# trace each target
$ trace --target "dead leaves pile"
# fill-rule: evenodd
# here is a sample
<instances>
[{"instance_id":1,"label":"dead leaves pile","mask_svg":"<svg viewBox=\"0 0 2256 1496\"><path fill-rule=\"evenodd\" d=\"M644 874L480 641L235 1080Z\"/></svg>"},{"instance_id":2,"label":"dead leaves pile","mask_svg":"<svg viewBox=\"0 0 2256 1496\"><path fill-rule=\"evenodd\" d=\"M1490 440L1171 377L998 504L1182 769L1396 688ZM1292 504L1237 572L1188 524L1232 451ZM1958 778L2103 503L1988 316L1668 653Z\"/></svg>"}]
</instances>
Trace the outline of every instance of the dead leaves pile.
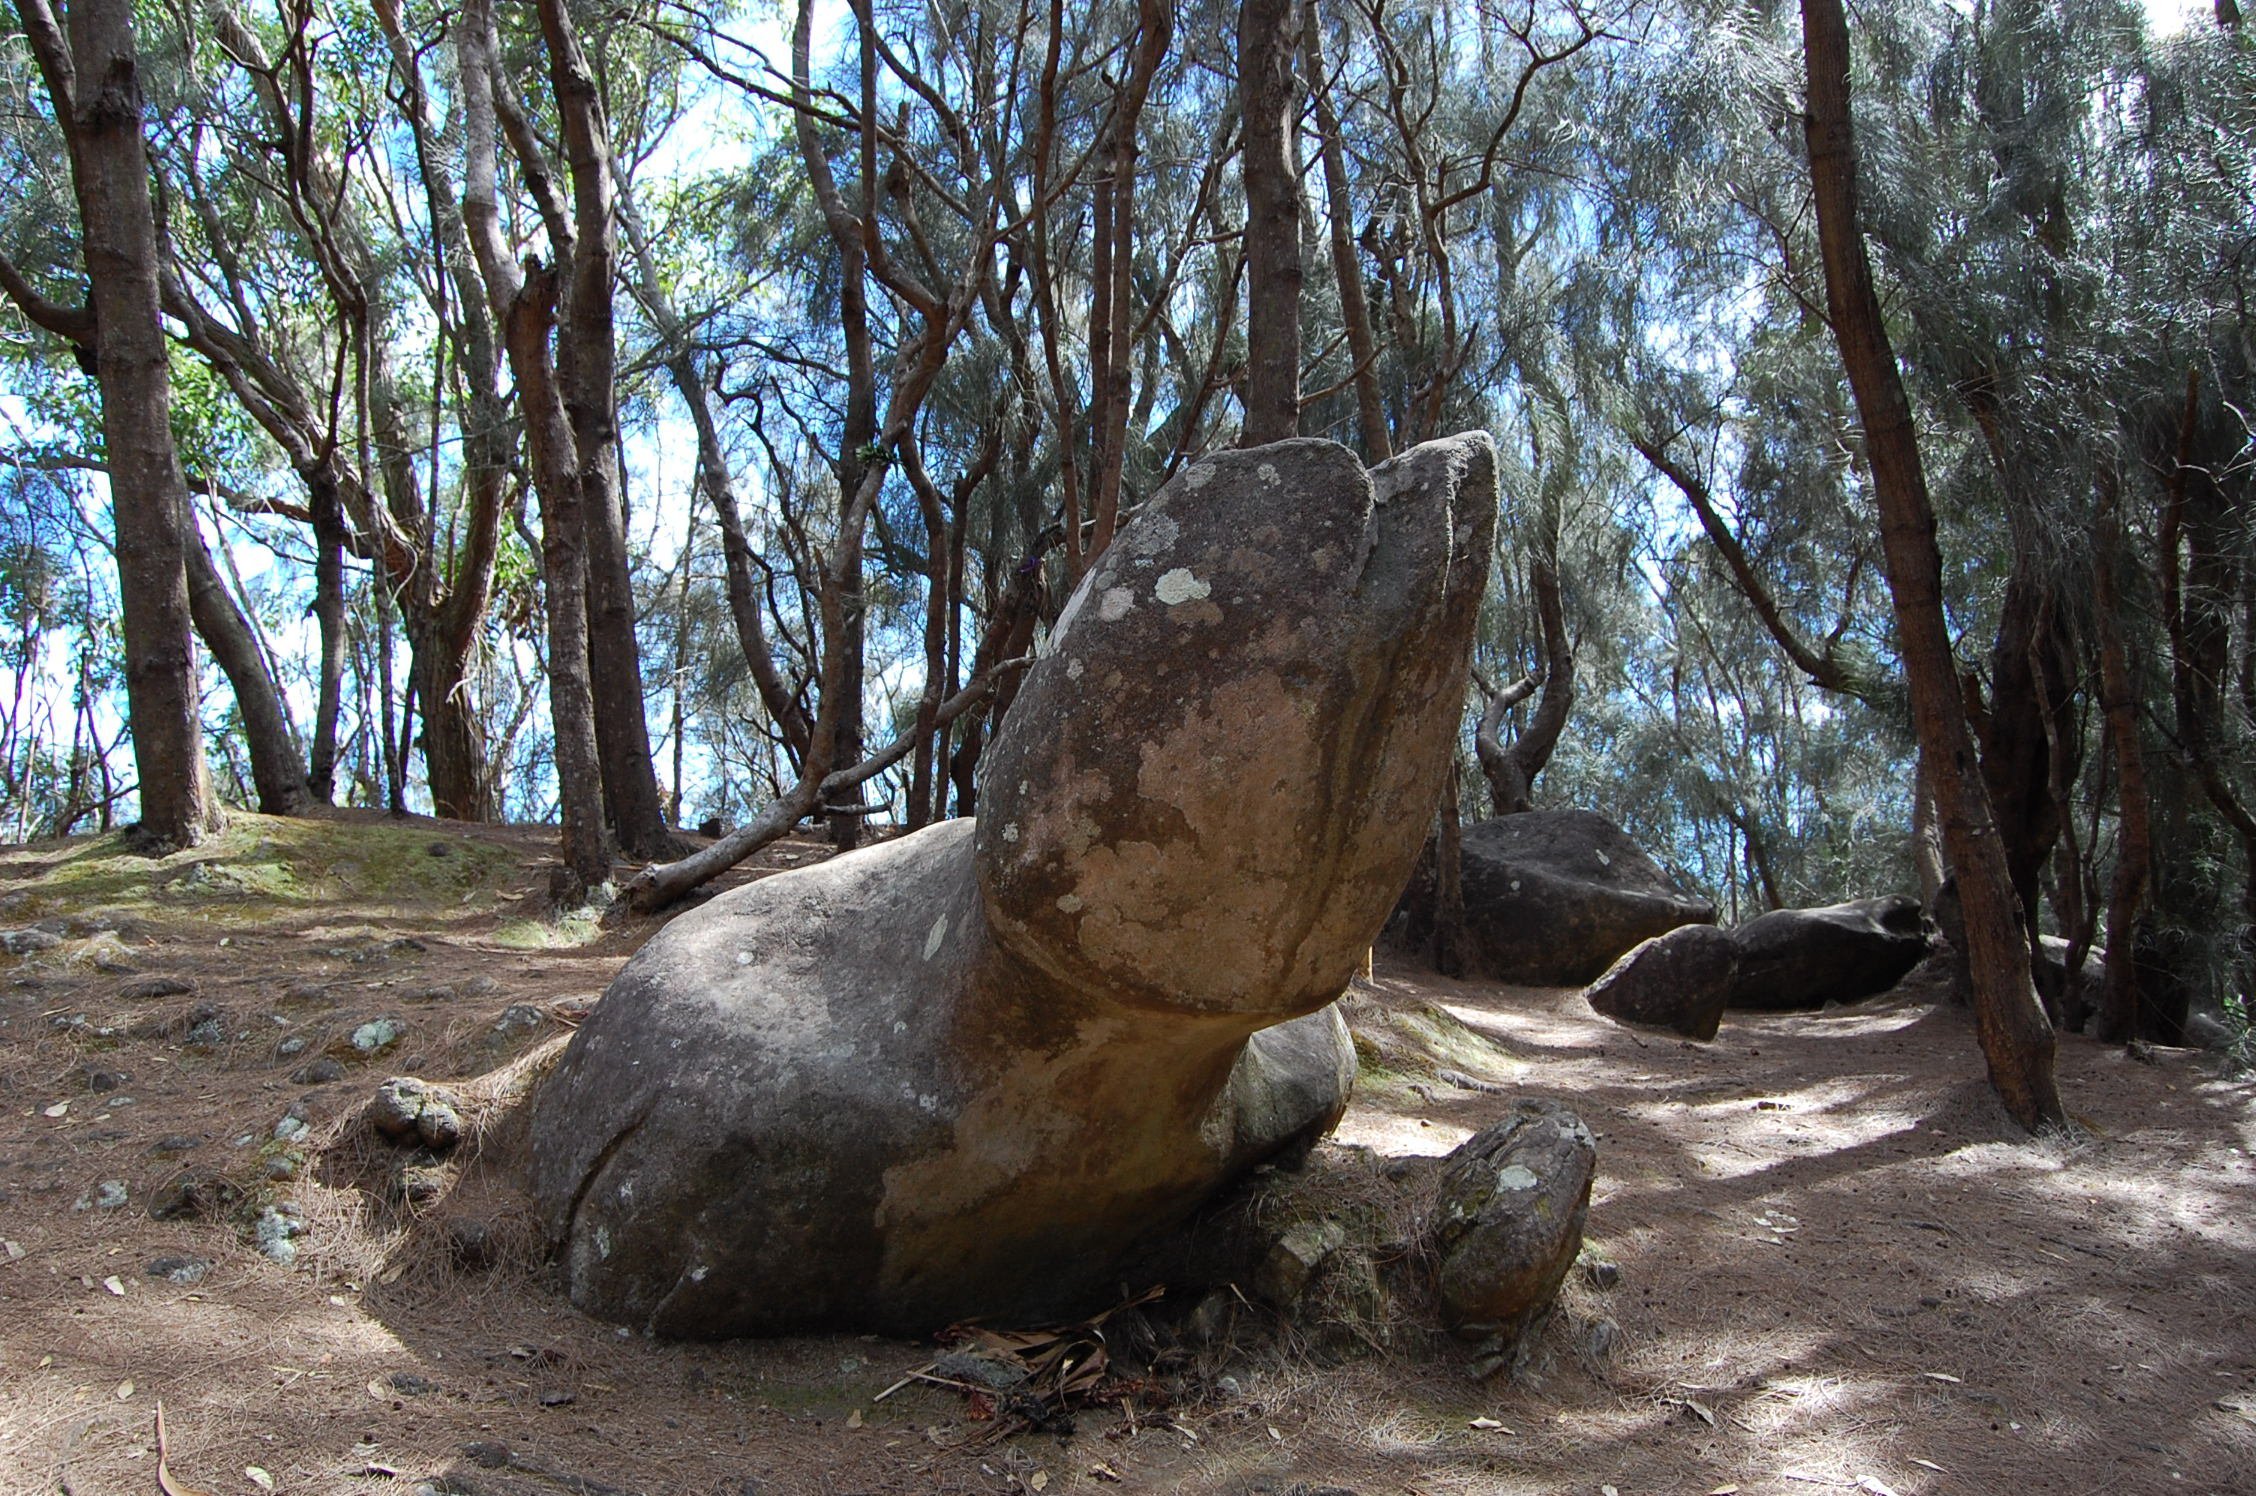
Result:
<instances>
[{"instance_id":1,"label":"dead leaves pile","mask_svg":"<svg viewBox=\"0 0 2256 1496\"><path fill-rule=\"evenodd\" d=\"M948 1387L965 1395L968 1419L989 1424L980 1442L994 1442L1028 1430L1068 1431L1074 1411L1104 1406L1119 1407L1132 1427L1136 1419L1136 1402L1163 1403L1166 1395L1146 1377L1119 1375L1105 1325L1113 1317L1158 1299L1164 1290L1156 1286L1089 1319L1070 1325L1021 1330L995 1330L973 1324L955 1326L939 1337L946 1348L936 1359L907 1373L873 1399L877 1402L914 1383Z\"/></svg>"}]
</instances>

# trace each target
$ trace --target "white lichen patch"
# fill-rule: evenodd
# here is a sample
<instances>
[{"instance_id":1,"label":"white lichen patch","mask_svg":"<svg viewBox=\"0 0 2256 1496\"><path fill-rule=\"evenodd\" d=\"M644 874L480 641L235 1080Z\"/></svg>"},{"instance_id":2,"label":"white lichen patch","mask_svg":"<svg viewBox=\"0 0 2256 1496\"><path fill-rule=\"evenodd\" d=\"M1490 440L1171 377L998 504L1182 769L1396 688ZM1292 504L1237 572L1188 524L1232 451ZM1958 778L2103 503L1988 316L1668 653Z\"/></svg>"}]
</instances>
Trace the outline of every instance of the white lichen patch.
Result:
<instances>
[{"instance_id":1,"label":"white lichen patch","mask_svg":"<svg viewBox=\"0 0 2256 1496\"><path fill-rule=\"evenodd\" d=\"M1208 598L1211 592L1211 585L1198 577L1187 568L1175 568L1163 574L1156 583L1155 594L1159 601L1171 607Z\"/></svg>"},{"instance_id":2,"label":"white lichen patch","mask_svg":"<svg viewBox=\"0 0 2256 1496\"><path fill-rule=\"evenodd\" d=\"M1273 463L1263 462L1257 467L1257 478L1266 485L1273 486L1280 482L1280 475Z\"/></svg>"},{"instance_id":3,"label":"white lichen patch","mask_svg":"<svg viewBox=\"0 0 2256 1496\"><path fill-rule=\"evenodd\" d=\"M1006 823L1001 833L1002 840L1007 844L1015 844L1019 840L1020 832L1018 826L1014 823Z\"/></svg>"},{"instance_id":4,"label":"white lichen patch","mask_svg":"<svg viewBox=\"0 0 2256 1496\"><path fill-rule=\"evenodd\" d=\"M1083 661L1077 658L1070 661L1066 669L1066 673L1069 680L1079 680L1084 673L1085 669Z\"/></svg>"},{"instance_id":5,"label":"white lichen patch","mask_svg":"<svg viewBox=\"0 0 2256 1496\"><path fill-rule=\"evenodd\" d=\"M1072 914L1080 912L1084 906L1084 902L1077 894L1068 893L1058 897L1055 902L1056 907L1062 912Z\"/></svg>"},{"instance_id":6,"label":"white lichen patch","mask_svg":"<svg viewBox=\"0 0 2256 1496\"><path fill-rule=\"evenodd\" d=\"M946 936L949 921L947 915L941 914L931 929L925 943L923 955L925 960L930 960L937 954Z\"/></svg>"},{"instance_id":7,"label":"white lichen patch","mask_svg":"<svg viewBox=\"0 0 2256 1496\"><path fill-rule=\"evenodd\" d=\"M1116 621L1128 614L1134 606L1134 597L1132 591L1124 586L1107 589L1102 598L1099 609L1099 617L1105 621Z\"/></svg>"},{"instance_id":8,"label":"white lichen patch","mask_svg":"<svg viewBox=\"0 0 2256 1496\"><path fill-rule=\"evenodd\" d=\"M1213 471L1210 466L1202 464L1191 468L1184 474L1184 481L1188 487L1195 490L1203 488L1213 478Z\"/></svg>"},{"instance_id":9,"label":"white lichen patch","mask_svg":"<svg viewBox=\"0 0 2256 1496\"><path fill-rule=\"evenodd\" d=\"M1132 555L1139 557L1151 557L1171 547L1180 536L1180 527L1171 517L1163 513L1152 513L1135 525L1128 538L1128 548Z\"/></svg>"},{"instance_id":10,"label":"white lichen patch","mask_svg":"<svg viewBox=\"0 0 2256 1496\"><path fill-rule=\"evenodd\" d=\"M1523 1165L1514 1164L1499 1172L1496 1187L1500 1190L1525 1190L1537 1188L1539 1182L1537 1176Z\"/></svg>"}]
</instances>

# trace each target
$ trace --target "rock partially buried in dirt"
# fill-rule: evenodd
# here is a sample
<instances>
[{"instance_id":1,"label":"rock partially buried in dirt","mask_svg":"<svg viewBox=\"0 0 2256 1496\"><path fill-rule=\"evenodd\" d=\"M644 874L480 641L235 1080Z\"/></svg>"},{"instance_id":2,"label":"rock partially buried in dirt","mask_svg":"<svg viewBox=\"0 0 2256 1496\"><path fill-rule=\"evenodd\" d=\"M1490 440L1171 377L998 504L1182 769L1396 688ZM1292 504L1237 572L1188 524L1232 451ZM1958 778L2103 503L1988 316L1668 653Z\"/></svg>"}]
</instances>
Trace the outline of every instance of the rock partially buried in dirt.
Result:
<instances>
[{"instance_id":1,"label":"rock partially buried in dirt","mask_svg":"<svg viewBox=\"0 0 2256 1496\"><path fill-rule=\"evenodd\" d=\"M191 1286L202 1281L208 1274L213 1264L210 1259L196 1256L168 1255L152 1259L145 1265L144 1272L150 1278L185 1286Z\"/></svg>"},{"instance_id":2,"label":"rock partially buried in dirt","mask_svg":"<svg viewBox=\"0 0 2256 1496\"><path fill-rule=\"evenodd\" d=\"M669 925L628 964L532 1100L531 1165L536 1201L578 1304L597 1315L677 1336L712 1337L835 1325L913 1333L967 1317L1062 1313L1110 1290L1113 1265L1264 1158L1309 1141L1336 1121L1353 1075L1353 1052L1332 1001L1345 987L1409 872L1448 760L1495 516L1494 449L1479 435L1428 444L1368 475L1344 448L1308 440L1222 454L1193 466L1148 502L1081 583L988 755L982 814L727 892Z\"/></svg>"},{"instance_id":3,"label":"rock partially buried in dirt","mask_svg":"<svg viewBox=\"0 0 2256 1496\"><path fill-rule=\"evenodd\" d=\"M1685 925L1713 923L1714 905L1684 891L1616 825L1590 810L1561 809L1526 812L1470 824L1463 829L1461 868L1466 940L1462 954L1469 973L1529 985L1579 985L1591 982L1638 943ZM1432 880L1423 877L1404 895L1400 935L1412 949L1422 948L1433 926Z\"/></svg>"},{"instance_id":4,"label":"rock partially buried in dirt","mask_svg":"<svg viewBox=\"0 0 2256 1496\"><path fill-rule=\"evenodd\" d=\"M1666 1029L1702 1042L1715 1038L1739 968L1739 947L1730 934L1711 925L1687 925L1643 942L1615 962L1584 994L1595 1011L1627 1024Z\"/></svg>"},{"instance_id":5,"label":"rock partially buried in dirt","mask_svg":"<svg viewBox=\"0 0 2256 1496\"><path fill-rule=\"evenodd\" d=\"M1829 1003L1856 1001L1889 990L1927 954L1928 938L1918 900L1899 895L1814 908L1772 911L1731 931L1740 953L1739 973L1729 1000L1732 1008L1774 1011L1817 1008Z\"/></svg>"},{"instance_id":6,"label":"rock partially buried in dirt","mask_svg":"<svg viewBox=\"0 0 2256 1496\"><path fill-rule=\"evenodd\" d=\"M199 990L198 983L192 978L168 975L159 975L140 978L120 985L118 994L121 999L143 1001L175 996L194 995Z\"/></svg>"},{"instance_id":7,"label":"rock partially buried in dirt","mask_svg":"<svg viewBox=\"0 0 2256 1496\"><path fill-rule=\"evenodd\" d=\"M418 1143L436 1153L451 1148L461 1139L462 1125L459 1099L450 1091L410 1076L389 1078L380 1085L368 1109L369 1122L380 1135L396 1143Z\"/></svg>"},{"instance_id":8,"label":"rock partially buried in dirt","mask_svg":"<svg viewBox=\"0 0 2256 1496\"><path fill-rule=\"evenodd\" d=\"M1433 1238L1440 1259L1436 1282L1445 1324L1458 1335L1481 1342L1476 1369L1485 1375L1514 1366L1529 1333L1542 1322L1580 1251L1596 1157L1594 1139L1575 1113L1547 1100L1518 1102L1511 1116L1475 1135L1444 1160Z\"/></svg>"},{"instance_id":9,"label":"rock partially buried in dirt","mask_svg":"<svg viewBox=\"0 0 2256 1496\"><path fill-rule=\"evenodd\" d=\"M388 1049L402 1037L407 1027L402 1021L383 1016L361 1024L352 1031L349 1041L353 1049L363 1055L375 1055Z\"/></svg>"},{"instance_id":10,"label":"rock partially buried in dirt","mask_svg":"<svg viewBox=\"0 0 2256 1496\"><path fill-rule=\"evenodd\" d=\"M148 1214L156 1220L191 1219L217 1215L232 1207L241 1197L241 1188L225 1175L211 1169L186 1169L170 1177L149 1197Z\"/></svg>"},{"instance_id":11,"label":"rock partially buried in dirt","mask_svg":"<svg viewBox=\"0 0 2256 1496\"><path fill-rule=\"evenodd\" d=\"M0 949L4 949L8 954L20 956L54 950L64 943L60 937L48 931L34 928L0 932Z\"/></svg>"}]
</instances>

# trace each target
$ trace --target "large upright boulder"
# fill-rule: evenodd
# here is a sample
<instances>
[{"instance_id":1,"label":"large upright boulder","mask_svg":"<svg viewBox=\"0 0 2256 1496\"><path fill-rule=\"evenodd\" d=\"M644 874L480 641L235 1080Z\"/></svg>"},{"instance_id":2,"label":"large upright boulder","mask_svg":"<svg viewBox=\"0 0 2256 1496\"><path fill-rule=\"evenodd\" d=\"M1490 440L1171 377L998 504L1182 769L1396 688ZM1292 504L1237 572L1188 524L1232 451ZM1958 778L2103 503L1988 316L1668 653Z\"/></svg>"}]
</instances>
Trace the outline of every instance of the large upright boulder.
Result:
<instances>
[{"instance_id":1,"label":"large upright boulder","mask_svg":"<svg viewBox=\"0 0 2256 1496\"><path fill-rule=\"evenodd\" d=\"M1851 1002L1890 990L1928 953L1929 939L1918 900L1898 895L1814 908L1775 910L1730 931L1739 949L1739 966L1728 1003L1732 1008L1777 1011L1820 1008L1828 1003Z\"/></svg>"},{"instance_id":2,"label":"large upright boulder","mask_svg":"<svg viewBox=\"0 0 2256 1496\"><path fill-rule=\"evenodd\" d=\"M1461 955L1469 973L1528 985L1583 985L1593 981L1638 943L1685 925L1714 923L1713 903L1684 891L1621 829L1596 812L1576 808L1533 811L1477 822L1463 827L1461 865L1465 934ZM1424 879L1404 896L1402 929L1413 946L1422 943L1433 926L1435 896Z\"/></svg>"},{"instance_id":3,"label":"large upright boulder","mask_svg":"<svg viewBox=\"0 0 2256 1496\"><path fill-rule=\"evenodd\" d=\"M1712 925L1685 925L1639 944L1617 961L1586 990L1585 997L1595 1011L1625 1024L1669 1030L1705 1042L1716 1037L1739 970L1740 952L1733 935Z\"/></svg>"},{"instance_id":4,"label":"large upright boulder","mask_svg":"<svg viewBox=\"0 0 2256 1496\"><path fill-rule=\"evenodd\" d=\"M915 1333L966 1317L1056 1314L1107 1290L1122 1258L1265 1157L1310 1141L1337 1120L1353 1075L1353 1051L1333 1003L1376 934L1415 857L1450 754L1494 522L1494 449L1479 434L1425 445L1368 475L1343 447L1309 440L1222 454L1189 468L1146 504L1073 594L986 761L981 815L740 888L673 922L628 963L532 1102L533 1190L577 1303L596 1315L674 1336L711 1337L832 1326Z\"/></svg>"}]
</instances>

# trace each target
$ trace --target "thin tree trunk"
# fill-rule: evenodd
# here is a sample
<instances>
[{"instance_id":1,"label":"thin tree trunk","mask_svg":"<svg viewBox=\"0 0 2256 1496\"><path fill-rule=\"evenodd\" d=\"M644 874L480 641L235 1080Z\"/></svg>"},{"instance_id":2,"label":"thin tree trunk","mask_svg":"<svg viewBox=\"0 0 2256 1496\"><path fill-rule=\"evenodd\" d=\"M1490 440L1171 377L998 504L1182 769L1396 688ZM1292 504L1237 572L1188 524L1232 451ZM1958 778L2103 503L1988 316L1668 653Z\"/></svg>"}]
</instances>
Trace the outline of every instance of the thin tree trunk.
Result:
<instances>
[{"instance_id":1,"label":"thin tree trunk","mask_svg":"<svg viewBox=\"0 0 2256 1496\"><path fill-rule=\"evenodd\" d=\"M1239 95L1244 128L1241 168L1247 205L1245 236L1248 280L1247 360L1241 445L1249 447L1292 438L1299 432L1300 301L1304 278L1301 256L1301 197L1293 159L1299 99L1295 85L1296 28L1302 14L1295 0L1242 0L1238 32Z\"/></svg>"},{"instance_id":2,"label":"thin tree trunk","mask_svg":"<svg viewBox=\"0 0 2256 1496\"><path fill-rule=\"evenodd\" d=\"M2095 615L2101 666L2101 705L2104 724L2116 760L2120 830L2116 865L2110 881L2106 910L2107 944L2103 989L2099 1007L2098 1037L2109 1042L2125 1042L2138 1031L2138 988L2135 963L2136 937L2152 868L2151 810L2138 727L2138 704L2121 623L2119 479L2110 467L2102 470L2099 527L2094 549Z\"/></svg>"},{"instance_id":3,"label":"thin tree trunk","mask_svg":"<svg viewBox=\"0 0 2256 1496\"><path fill-rule=\"evenodd\" d=\"M1306 0L1302 43L1319 136L1319 155L1324 178L1330 249L1352 367L1352 381L1357 403L1358 429L1366 465L1376 465L1391 458L1393 451L1378 378L1376 341L1353 233L1351 201L1338 115L1333 104L1323 55L1320 17L1316 0Z\"/></svg>"},{"instance_id":4,"label":"thin tree trunk","mask_svg":"<svg viewBox=\"0 0 2256 1496\"><path fill-rule=\"evenodd\" d=\"M1849 38L1842 0L1802 0L1808 79L1806 133L1831 321L1863 426L1881 522L1883 550L1919 744L1937 794L1945 844L1957 878L1973 984L1976 1024L1992 1084L2015 1119L2031 1131L2067 1123L2054 1072L2056 1037L2039 1004L2031 980L2024 929L1969 733L1941 596L1941 559L1912 417L1873 282L1857 213L1856 164L1849 101Z\"/></svg>"},{"instance_id":5,"label":"thin tree trunk","mask_svg":"<svg viewBox=\"0 0 2256 1496\"><path fill-rule=\"evenodd\" d=\"M182 551L194 626L228 679L240 713L260 811L281 817L303 814L311 798L295 740L271 672L245 617L228 593L198 529L192 509L184 509L181 523Z\"/></svg>"},{"instance_id":6,"label":"thin tree trunk","mask_svg":"<svg viewBox=\"0 0 2256 1496\"><path fill-rule=\"evenodd\" d=\"M1498 755L1493 767L1484 762L1500 816L1532 810L1532 782L1549 763L1576 699L1574 653L1565 622L1555 559L1555 535L1536 555L1531 564L1531 589L1535 596L1546 661L1541 696L1525 730Z\"/></svg>"},{"instance_id":7,"label":"thin tree trunk","mask_svg":"<svg viewBox=\"0 0 2256 1496\"><path fill-rule=\"evenodd\" d=\"M575 444L585 542L590 660L604 793L621 846L632 856L653 859L669 855L674 843L666 825L648 730L619 464L613 288L616 269L616 233L608 126L596 83L563 0L541 0L538 6L572 187L574 218L567 293L559 329L557 367Z\"/></svg>"},{"instance_id":8,"label":"thin tree trunk","mask_svg":"<svg viewBox=\"0 0 2256 1496\"><path fill-rule=\"evenodd\" d=\"M143 104L130 3L125 0L81 0L69 8L67 42L45 0L18 0L19 11L67 142L89 286L118 571L129 717L141 805L140 841L149 851L193 845L222 823L205 766L184 549L187 494L170 427L169 355L159 313L159 259L143 133Z\"/></svg>"},{"instance_id":9,"label":"thin tree trunk","mask_svg":"<svg viewBox=\"0 0 2256 1496\"><path fill-rule=\"evenodd\" d=\"M308 788L316 803L327 804L334 802L337 741L346 653L346 626L344 588L345 522L334 470L324 467L310 488L315 557L315 614L319 636L320 659L315 723L309 757Z\"/></svg>"}]
</instances>

